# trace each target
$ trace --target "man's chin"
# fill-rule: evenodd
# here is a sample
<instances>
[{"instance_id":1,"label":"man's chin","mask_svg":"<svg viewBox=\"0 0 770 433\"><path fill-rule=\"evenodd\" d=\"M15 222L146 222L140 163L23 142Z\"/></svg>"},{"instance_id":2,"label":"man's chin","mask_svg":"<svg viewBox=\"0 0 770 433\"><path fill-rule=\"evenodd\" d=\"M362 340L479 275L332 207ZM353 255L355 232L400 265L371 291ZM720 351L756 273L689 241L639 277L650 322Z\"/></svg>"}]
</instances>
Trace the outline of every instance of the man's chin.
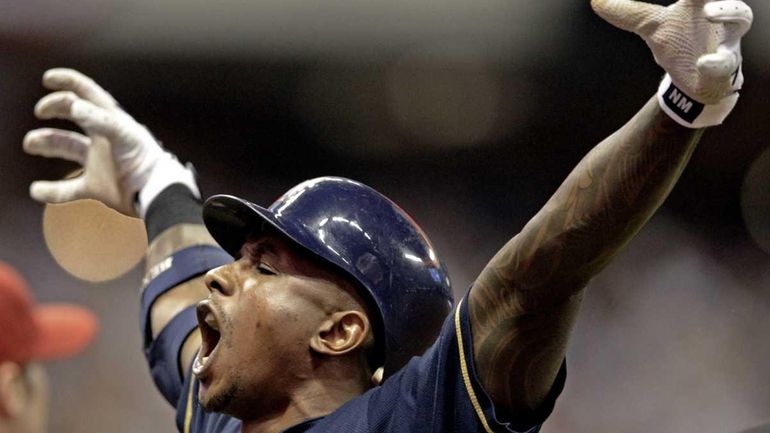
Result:
<instances>
[{"instance_id":1,"label":"man's chin","mask_svg":"<svg viewBox=\"0 0 770 433\"><path fill-rule=\"evenodd\" d=\"M208 412L214 412L227 414L228 408L231 404L235 395L235 391L232 387L222 391L217 392L215 389L210 389L201 384L198 395L199 404L200 404L202 408Z\"/></svg>"},{"instance_id":2,"label":"man's chin","mask_svg":"<svg viewBox=\"0 0 770 433\"><path fill-rule=\"evenodd\" d=\"M217 405L215 400L208 400L199 398L199 403L202 408L207 412L221 412L221 408Z\"/></svg>"}]
</instances>

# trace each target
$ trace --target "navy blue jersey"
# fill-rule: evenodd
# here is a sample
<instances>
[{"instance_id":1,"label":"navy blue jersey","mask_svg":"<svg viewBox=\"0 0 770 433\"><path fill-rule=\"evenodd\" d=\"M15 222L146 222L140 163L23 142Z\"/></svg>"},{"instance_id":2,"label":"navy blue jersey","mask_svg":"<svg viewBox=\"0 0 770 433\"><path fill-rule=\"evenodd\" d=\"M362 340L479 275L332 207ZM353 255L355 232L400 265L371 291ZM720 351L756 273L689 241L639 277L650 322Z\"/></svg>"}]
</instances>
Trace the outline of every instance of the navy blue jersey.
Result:
<instances>
[{"instance_id":1,"label":"navy blue jersey","mask_svg":"<svg viewBox=\"0 0 770 433\"><path fill-rule=\"evenodd\" d=\"M505 419L495 408L479 381L474 367L467 299L463 299L444 323L438 341L422 356L413 358L404 368L389 378L381 385L350 401L326 416L305 421L286 430L285 433L313 432L342 433L396 433L417 432L421 433L484 432L538 432L541 424L552 411L554 404L564 385L566 370L563 365L556 379L549 396L538 412L526 420L518 419L514 413L512 419ZM228 416L204 411L197 401L198 383L188 371L181 390L177 408L177 425L181 433L239 433L241 422Z\"/></svg>"}]
</instances>

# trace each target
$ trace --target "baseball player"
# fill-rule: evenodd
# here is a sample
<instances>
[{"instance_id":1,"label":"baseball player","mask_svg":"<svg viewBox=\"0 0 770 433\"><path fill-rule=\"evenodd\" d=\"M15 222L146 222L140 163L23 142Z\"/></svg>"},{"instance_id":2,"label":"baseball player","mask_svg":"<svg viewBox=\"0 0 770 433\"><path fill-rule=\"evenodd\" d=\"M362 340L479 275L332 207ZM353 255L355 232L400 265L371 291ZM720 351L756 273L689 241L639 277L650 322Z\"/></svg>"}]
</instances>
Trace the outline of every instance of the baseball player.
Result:
<instances>
[{"instance_id":1,"label":"baseball player","mask_svg":"<svg viewBox=\"0 0 770 433\"><path fill-rule=\"evenodd\" d=\"M686 165L705 127L721 124L735 105L742 82L740 40L752 23L752 11L743 1L680 0L667 7L628 0L593 0L593 9L612 24L641 35L666 73L656 94L629 122L589 152L540 211L488 263L465 296L453 305L446 270L418 225L391 201L365 185L345 178L327 177L301 182L267 208L233 196L215 195L202 204L193 172L160 146L147 129L124 112L110 95L84 75L58 68L44 73L43 84L54 91L36 104L37 117L73 120L86 134L50 129L32 130L23 141L28 153L71 159L85 166L81 178L31 184L31 197L42 202L63 202L84 198L97 199L119 211L144 218L150 241L142 300L142 328L149 367L160 391L177 410L177 427L185 432L536 432L549 415L565 382L565 349L586 285L642 227L666 197Z\"/></svg>"},{"instance_id":2,"label":"baseball player","mask_svg":"<svg viewBox=\"0 0 770 433\"><path fill-rule=\"evenodd\" d=\"M44 433L47 429L49 394L47 375L41 362L71 356L83 350L94 338L98 325L95 315L83 307L64 304L36 305L24 280L12 267L0 261L0 328L4 331L0 343L0 433Z\"/></svg>"}]
</instances>

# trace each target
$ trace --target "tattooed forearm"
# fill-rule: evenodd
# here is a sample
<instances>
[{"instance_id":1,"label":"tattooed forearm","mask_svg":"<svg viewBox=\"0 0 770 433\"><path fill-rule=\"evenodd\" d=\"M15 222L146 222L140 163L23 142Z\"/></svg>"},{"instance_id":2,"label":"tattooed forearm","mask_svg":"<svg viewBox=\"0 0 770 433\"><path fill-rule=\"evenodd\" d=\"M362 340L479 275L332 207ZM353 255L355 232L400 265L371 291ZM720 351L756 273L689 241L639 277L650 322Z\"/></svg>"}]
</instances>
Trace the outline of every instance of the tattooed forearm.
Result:
<instances>
[{"instance_id":1,"label":"tattooed forearm","mask_svg":"<svg viewBox=\"0 0 770 433\"><path fill-rule=\"evenodd\" d=\"M516 413L534 409L542 402L551 386L563 358L571 326L580 303L581 291L590 278L603 268L641 228L668 195L690 157L702 132L679 127L660 111L656 101L651 100L630 122L597 146L582 160L543 208L524 228L521 232L503 247L481 273L470 294L470 308L474 342L474 354L482 381L497 404Z\"/></svg>"}]
</instances>

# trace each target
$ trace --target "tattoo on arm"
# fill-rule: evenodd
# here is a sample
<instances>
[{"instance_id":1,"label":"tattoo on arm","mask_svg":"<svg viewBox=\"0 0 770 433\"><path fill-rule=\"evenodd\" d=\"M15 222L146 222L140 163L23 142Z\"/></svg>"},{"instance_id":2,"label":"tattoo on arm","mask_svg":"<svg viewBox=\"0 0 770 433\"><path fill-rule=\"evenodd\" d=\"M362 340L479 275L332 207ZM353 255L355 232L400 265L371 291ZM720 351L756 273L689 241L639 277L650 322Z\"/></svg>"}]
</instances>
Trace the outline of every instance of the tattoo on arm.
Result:
<instances>
[{"instance_id":1,"label":"tattoo on arm","mask_svg":"<svg viewBox=\"0 0 770 433\"><path fill-rule=\"evenodd\" d=\"M702 131L681 128L662 113L653 99L625 126L598 145L581 161L542 209L522 230L499 251L478 277L471 292L469 305L474 342L474 355L482 382L497 405L517 416L532 413L545 399L564 357L571 328L579 308L583 288L628 242L641 228L667 196L690 158Z\"/></svg>"}]
</instances>

